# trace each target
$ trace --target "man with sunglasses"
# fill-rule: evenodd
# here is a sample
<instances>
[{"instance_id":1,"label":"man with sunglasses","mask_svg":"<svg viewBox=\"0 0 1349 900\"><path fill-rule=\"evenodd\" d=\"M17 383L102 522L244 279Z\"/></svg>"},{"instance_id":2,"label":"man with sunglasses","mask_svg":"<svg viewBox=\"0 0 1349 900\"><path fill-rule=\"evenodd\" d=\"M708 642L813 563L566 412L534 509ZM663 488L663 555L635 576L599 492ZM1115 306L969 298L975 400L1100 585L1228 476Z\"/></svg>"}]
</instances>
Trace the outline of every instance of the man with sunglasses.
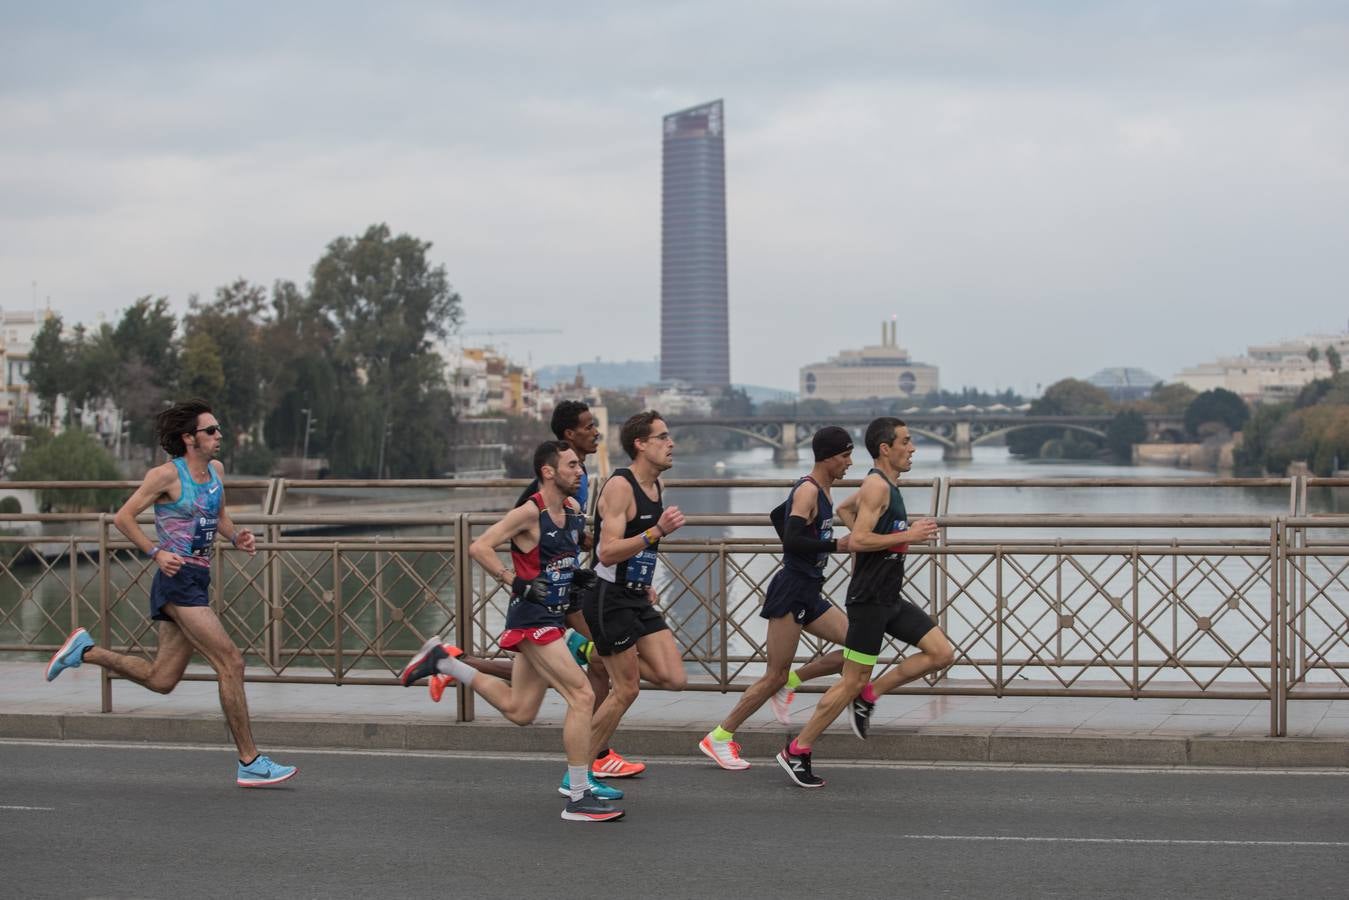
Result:
<instances>
[{"instance_id":1,"label":"man with sunglasses","mask_svg":"<svg viewBox=\"0 0 1349 900\"><path fill-rule=\"evenodd\" d=\"M221 706L239 754L236 783L243 788L280 784L297 774L297 767L278 764L258 752L253 740L245 692L243 658L209 604L210 562L218 534L251 556L256 552L253 533L234 525L223 502L222 465L216 459L222 443L221 427L205 401L193 400L166 408L157 418L158 441L172 459L150 470L141 485L118 511L113 524L157 566L150 592L150 618L158 623L158 649L152 661L96 646L84 627L74 630L50 661L45 675L50 682L65 669L90 662L158 693L168 694L177 686L194 651L201 653L217 674ZM138 515L153 505L157 540L152 541L137 523Z\"/></svg>"}]
</instances>

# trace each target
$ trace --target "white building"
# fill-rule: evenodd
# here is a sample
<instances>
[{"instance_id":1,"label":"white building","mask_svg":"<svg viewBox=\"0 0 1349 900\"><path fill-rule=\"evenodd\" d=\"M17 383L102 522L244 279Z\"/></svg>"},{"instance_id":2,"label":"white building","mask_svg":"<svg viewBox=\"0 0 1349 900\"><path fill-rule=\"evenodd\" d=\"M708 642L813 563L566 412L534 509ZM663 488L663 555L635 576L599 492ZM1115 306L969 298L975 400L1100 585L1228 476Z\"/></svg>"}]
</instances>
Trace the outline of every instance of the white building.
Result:
<instances>
[{"instance_id":1,"label":"white building","mask_svg":"<svg viewBox=\"0 0 1349 900\"><path fill-rule=\"evenodd\" d=\"M16 311L0 309L0 376L3 380L3 395L0 399L0 435L10 435L13 422L34 417L38 414L40 404L28 385L28 375L31 367L30 356L35 337L45 320L55 314L51 310L35 311Z\"/></svg>"},{"instance_id":2,"label":"white building","mask_svg":"<svg viewBox=\"0 0 1349 900\"><path fill-rule=\"evenodd\" d=\"M711 416L714 406L712 397L701 391L679 383L675 383L645 389L638 393L643 409L654 409L667 416L674 417L695 418Z\"/></svg>"},{"instance_id":3,"label":"white building","mask_svg":"<svg viewBox=\"0 0 1349 900\"><path fill-rule=\"evenodd\" d=\"M455 401L456 412L461 418L498 414L510 414L540 418L542 398L532 369L514 363L491 347L470 348L462 347L450 348L442 347L439 352L446 363L446 378Z\"/></svg>"},{"instance_id":4,"label":"white building","mask_svg":"<svg viewBox=\"0 0 1349 900\"><path fill-rule=\"evenodd\" d=\"M845 350L826 362L812 363L800 369L800 399L820 399L832 402L872 399L904 399L923 396L939 389L938 367L913 361L908 351L896 344L896 322L882 323L882 343L855 350Z\"/></svg>"},{"instance_id":5,"label":"white building","mask_svg":"<svg viewBox=\"0 0 1349 900\"><path fill-rule=\"evenodd\" d=\"M1250 402L1278 402L1294 398L1305 385L1316 379L1329 377L1333 372L1326 358L1326 349L1331 346L1349 364L1349 333L1308 335L1298 338L1248 347L1246 355L1222 358L1182 370L1174 379L1200 392L1220 388L1232 391ZM1314 349L1317 357L1314 362L1309 354Z\"/></svg>"}]
</instances>

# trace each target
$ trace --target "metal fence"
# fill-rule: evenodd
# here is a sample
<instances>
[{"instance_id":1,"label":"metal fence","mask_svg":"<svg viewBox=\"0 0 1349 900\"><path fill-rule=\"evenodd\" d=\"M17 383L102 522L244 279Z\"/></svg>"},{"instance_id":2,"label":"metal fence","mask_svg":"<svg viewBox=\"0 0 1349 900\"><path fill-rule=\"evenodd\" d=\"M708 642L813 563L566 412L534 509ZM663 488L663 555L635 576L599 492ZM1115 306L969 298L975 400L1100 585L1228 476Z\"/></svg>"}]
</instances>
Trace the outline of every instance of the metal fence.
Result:
<instances>
[{"instance_id":1,"label":"metal fence","mask_svg":"<svg viewBox=\"0 0 1349 900\"><path fill-rule=\"evenodd\" d=\"M904 593L936 619L957 649L953 666L900 692L1027 696L1252 699L1270 703L1270 735L1285 735L1289 701L1349 697L1349 516L1308 514L1307 490L1349 488L1349 480L1293 478L1235 482L1221 479L985 481L935 479L910 485L927 513L939 516L939 540L910 551ZM249 681L391 685L412 651L431 635L443 635L477 656L494 658L509 595L468 560L468 544L499 516L462 507L501 510L523 482L304 482L230 481L231 517L260 534L256 557L220 546L213 564L213 605L246 657ZM85 625L101 645L133 654L153 655L156 636L144 602L155 567L117 532L106 513L21 513L0 517L0 652L46 658L75 625ZM690 690L741 691L763 670L766 627L758 612L781 552L764 514L691 515L689 533L709 535L662 541L658 584L663 609L686 662ZM1286 515L1062 514L1009 515L953 512L960 499L992 485L1032 490L1161 488L1183 509L1186 492L1234 485L1288 491ZM788 487L790 481L671 481L669 489ZM851 562L837 555L827 571L826 593L840 605ZM806 634L797 661L829 649ZM473 718L473 695L459 691L459 718ZM891 643L882 652L882 665L900 659L908 648ZM113 678L103 674L103 710L111 711ZM320 502L296 509L297 498L325 493ZM9 485L56 492L76 485Z\"/></svg>"}]
</instances>

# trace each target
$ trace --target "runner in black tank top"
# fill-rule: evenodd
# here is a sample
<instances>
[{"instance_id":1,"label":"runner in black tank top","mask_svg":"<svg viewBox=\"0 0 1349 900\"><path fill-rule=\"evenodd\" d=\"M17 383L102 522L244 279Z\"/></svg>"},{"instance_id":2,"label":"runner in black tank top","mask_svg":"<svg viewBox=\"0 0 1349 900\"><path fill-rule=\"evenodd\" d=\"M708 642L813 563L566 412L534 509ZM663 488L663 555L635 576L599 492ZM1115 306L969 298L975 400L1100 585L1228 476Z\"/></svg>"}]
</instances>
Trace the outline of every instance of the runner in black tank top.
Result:
<instances>
[{"instance_id":1,"label":"runner in black tank top","mask_svg":"<svg viewBox=\"0 0 1349 900\"><path fill-rule=\"evenodd\" d=\"M682 659L669 626L656 607L657 595L653 584L660 541L684 524L684 517L676 506L665 507L659 475L672 466L674 441L664 420L656 411L645 411L626 420L619 435L631 461L631 467L617 470L601 487L595 510L596 584L582 596L582 608L598 654L602 657L613 684L609 695L596 711L594 729L595 775L621 777L637 772L615 756L607 745L623 714L638 695L641 677L666 690L682 690L686 682Z\"/></svg>"},{"instance_id":2,"label":"runner in black tank top","mask_svg":"<svg viewBox=\"0 0 1349 900\"><path fill-rule=\"evenodd\" d=\"M518 651L511 683L479 671L456 657L458 650L433 636L403 669L399 679L405 686L438 673L457 679L502 712L507 719L522 726L534 721L548 687L555 688L568 704L562 737L568 760L568 772L560 791L569 798L561 818L576 821L608 821L624 815L596 795L603 785L593 784L589 772L593 695L583 672L575 663L563 641L563 615L576 562L576 549L584 524L573 496L579 486L581 469L576 453L564 442L546 441L534 453L534 468L541 487L535 501L513 509L469 546L470 557L499 583L512 585L512 599L500 645ZM509 540L515 569L501 564L496 547Z\"/></svg>"},{"instance_id":3,"label":"runner in black tank top","mask_svg":"<svg viewBox=\"0 0 1349 900\"><path fill-rule=\"evenodd\" d=\"M796 654L802 630L841 646L847 634L847 616L823 596L828 564L832 553L849 551L849 536L834 540L831 489L850 467L853 442L847 431L832 425L818 430L811 441L816 462L810 474L796 482L785 503L769 514L783 541L783 566L768 584L761 616L768 620L767 663L763 677L748 688L726 718L699 742L699 750L726 770L743 770L750 766L740 755L733 733L766 702L771 700L775 716L785 725L790 725L790 707L796 687L809 679L839 673L843 664L842 651L832 651L793 672L789 670Z\"/></svg>"},{"instance_id":4,"label":"runner in black tank top","mask_svg":"<svg viewBox=\"0 0 1349 900\"><path fill-rule=\"evenodd\" d=\"M909 522L896 484L900 475L911 468L914 448L907 426L901 420L882 416L868 425L865 444L876 462L857 493L838 506L838 514L849 527L851 547L858 559L846 601L848 625L842 678L822 697L808 725L778 756L778 762L797 786L818 788L825 783L811 772L811 746L844 708L851 706L851 724L856 735L865 739L876 697L898 686L950 665L955 655L949 641L924 610L902 598L904 555L910 544L925 542L936 536L936 522L929 518ZM870 679L886 634L918 647L919 653L909 655L870 684Z\"/></svg>"}]
</instances>

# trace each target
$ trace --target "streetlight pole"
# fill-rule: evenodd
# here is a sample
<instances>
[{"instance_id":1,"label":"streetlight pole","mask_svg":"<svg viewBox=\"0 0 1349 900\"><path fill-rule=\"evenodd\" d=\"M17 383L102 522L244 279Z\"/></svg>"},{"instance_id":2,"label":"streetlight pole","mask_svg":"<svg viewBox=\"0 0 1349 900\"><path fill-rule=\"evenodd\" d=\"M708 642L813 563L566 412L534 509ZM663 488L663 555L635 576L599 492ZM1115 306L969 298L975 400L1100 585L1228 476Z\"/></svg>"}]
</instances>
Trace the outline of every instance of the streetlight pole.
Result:
<instances>
[{"instance_id":1,"label":"streetlight pole","mask_svg":"<svg viewBox=\"0 0 1349 900\"><path fill-rule=\"evenodd\" d=\"M312 411L309 407L301 410L305 415L306 421L303 443L301 478L307 477L307 460L310 435L313 427L315 423L312 417Z\"/></svg>"}]
</instances>

